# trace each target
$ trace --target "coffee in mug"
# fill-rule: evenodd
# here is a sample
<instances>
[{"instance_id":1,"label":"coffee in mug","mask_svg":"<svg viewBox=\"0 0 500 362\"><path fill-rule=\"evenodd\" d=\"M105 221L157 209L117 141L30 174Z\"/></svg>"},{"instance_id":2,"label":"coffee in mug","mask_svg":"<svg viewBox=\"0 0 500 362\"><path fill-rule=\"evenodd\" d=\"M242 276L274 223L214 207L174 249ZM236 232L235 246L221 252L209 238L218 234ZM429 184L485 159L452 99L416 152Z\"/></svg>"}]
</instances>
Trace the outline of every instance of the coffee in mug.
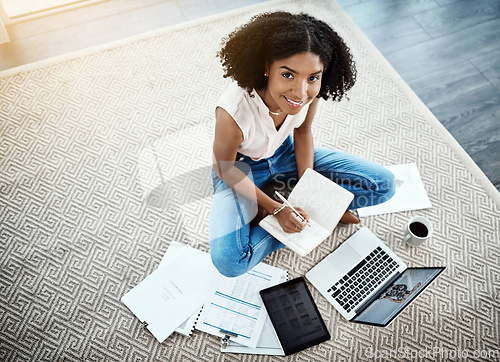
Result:
<instances>
[{"instance_id":1,"label":"coffee in mug","mask_svg":"<svg viewBox=\"0 0 500 362\"><path fill-rule=\"evenodd\" d=\"M415 216L409 220L405 228L404 234L404 238L405 242L412 246L416 246L421 244L424 242L432 235L433 229L432 225L430 221L424 217L420 216Z\"/></svg>"}]
</instances>

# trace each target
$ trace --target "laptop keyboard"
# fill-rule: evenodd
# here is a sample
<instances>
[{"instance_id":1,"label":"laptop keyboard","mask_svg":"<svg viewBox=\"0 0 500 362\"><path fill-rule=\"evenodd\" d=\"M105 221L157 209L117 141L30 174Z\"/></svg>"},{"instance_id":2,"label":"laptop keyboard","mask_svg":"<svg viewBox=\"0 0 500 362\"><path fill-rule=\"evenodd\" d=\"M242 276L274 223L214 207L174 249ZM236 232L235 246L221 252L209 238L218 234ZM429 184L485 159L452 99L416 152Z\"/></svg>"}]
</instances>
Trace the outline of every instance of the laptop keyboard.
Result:
<instances>
[{"instance_id":1,"label":"laptop keyboard","mask_svg":"<svg viewBox=\"0 0 500 362\"><path fill-rule=\"evenodd\" d=\"M380 246L373 251L341 279L334 284L327 292L348 312L352 311L360 302L380 285L393 271L397 269L398 265Z\"/></svg>"}]
</instances>

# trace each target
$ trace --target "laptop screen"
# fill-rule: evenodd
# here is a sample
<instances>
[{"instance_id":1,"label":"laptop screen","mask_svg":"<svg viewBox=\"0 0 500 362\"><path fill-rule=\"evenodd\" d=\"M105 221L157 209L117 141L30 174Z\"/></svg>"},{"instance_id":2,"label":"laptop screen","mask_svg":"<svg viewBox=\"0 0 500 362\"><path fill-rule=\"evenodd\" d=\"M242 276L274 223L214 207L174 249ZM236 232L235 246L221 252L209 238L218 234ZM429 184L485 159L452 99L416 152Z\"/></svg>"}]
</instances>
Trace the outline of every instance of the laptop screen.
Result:
<instances>
[{"instance_id":1,"label":"laptop screen","mask_svg":"<svg viewBox=\"0 0 500 362\"><path fill-rule=\"evenodd\" d=\"M435 268L408 268L392 283L380 293L357 315L350 321L354 322L385 327L425 289L445 268L443 267Z\"/></svg>"}]
</instances>

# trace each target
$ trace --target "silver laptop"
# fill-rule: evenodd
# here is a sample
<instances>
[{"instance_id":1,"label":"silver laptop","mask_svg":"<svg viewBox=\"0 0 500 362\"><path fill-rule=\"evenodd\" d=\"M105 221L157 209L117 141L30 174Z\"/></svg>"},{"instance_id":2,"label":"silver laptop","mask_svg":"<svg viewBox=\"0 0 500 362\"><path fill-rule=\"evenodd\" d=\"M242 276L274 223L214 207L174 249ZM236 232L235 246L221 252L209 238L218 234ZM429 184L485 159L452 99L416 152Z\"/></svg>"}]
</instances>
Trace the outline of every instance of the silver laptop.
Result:
<instances>
[{"instance_id":1,"label":"silver laptop","mask_svg":"<svg viewBox=\"0 0 500 362\"><path fill-rule=\"evenodd\" d=\"M336 309L345 318L353 322L385 327L435 279L445 268L441 267L433 268L407 268L406 264L367 228L363 227L350 237L340 246L307 273L306 277Z\"/></svg>"}]
</instances>

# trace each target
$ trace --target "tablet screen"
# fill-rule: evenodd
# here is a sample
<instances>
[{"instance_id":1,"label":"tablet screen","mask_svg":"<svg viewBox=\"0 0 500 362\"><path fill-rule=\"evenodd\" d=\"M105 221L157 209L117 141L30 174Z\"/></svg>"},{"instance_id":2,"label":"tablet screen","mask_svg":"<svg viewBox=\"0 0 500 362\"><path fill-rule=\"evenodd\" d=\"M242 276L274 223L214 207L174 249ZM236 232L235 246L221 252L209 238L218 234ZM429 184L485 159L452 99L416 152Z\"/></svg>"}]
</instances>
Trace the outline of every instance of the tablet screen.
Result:
<instances>
[{"instance_id":1,"label":"tablet screen","mask_svg":"<svg viewBox=\"0 0 500 362\"><path fill-rule=\"evenodd\" d=\"M304 279L300 277L260 291L260 293L285 355L289 355L330 339L330 335L321 316L306 284Z\"/></svg>"}]
</instances>

